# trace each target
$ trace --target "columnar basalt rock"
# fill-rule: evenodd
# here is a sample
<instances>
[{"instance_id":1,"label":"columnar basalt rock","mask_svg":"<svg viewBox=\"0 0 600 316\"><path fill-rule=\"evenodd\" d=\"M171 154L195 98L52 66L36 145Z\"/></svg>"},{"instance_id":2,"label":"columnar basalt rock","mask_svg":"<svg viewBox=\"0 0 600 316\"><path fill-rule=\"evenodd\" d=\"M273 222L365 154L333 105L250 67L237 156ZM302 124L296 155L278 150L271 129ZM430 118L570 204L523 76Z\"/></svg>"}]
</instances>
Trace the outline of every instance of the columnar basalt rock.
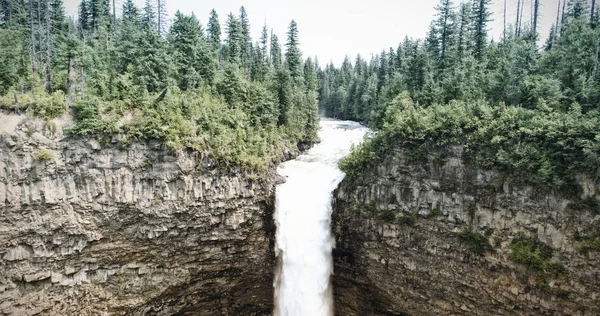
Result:
<instances>
[{"instance_id":1,"label":"columnar basalt rock","mask_svg":"<svg viewBox=\"0 0 600 316\"><path fill-rule=\"evenodd\" d=\"M76 140L42 134L43 125L25 121L13 132L0 135L0 315L172 315L269 315L273 305L274 238L273 209L275 176L273 170L261 175L222 171L208 159L197 153L183 152L175 153L161 149L160 144L135 144L124 150L111 145L102 146L95 140Z\"/></svg>"},{"instance_id":2,"label":"columnar basalt rock","mask_svg":"<svg viewBox=\"0 0 600 316\"><path fill-rule=\"evenodd\" d=\"M462 147L449 147L429 154L427 161L414 161L398 146L383 162L367 171L362 179L345 179L334 194L334 207L332 226L336 239L333 276L336 314L345 315L600 315L600 252L582 250L583 241L591 236L600 237L600 213L593 209L577 209L572 206L585 197L596 199L600 196L600 184L584 177L579 178L580 193L568 195L545 191L531 186L515 184L502 172L480 170L462 160ZM520 238L529 238L551 248L552 261L565 268L562 273L554 274L537 270L525 264L518 264L511 256L513 244ZM469 241L461 237L466 231L482 236L489 248L480 256L469 249Z\"/></svg>"}]
</instances>

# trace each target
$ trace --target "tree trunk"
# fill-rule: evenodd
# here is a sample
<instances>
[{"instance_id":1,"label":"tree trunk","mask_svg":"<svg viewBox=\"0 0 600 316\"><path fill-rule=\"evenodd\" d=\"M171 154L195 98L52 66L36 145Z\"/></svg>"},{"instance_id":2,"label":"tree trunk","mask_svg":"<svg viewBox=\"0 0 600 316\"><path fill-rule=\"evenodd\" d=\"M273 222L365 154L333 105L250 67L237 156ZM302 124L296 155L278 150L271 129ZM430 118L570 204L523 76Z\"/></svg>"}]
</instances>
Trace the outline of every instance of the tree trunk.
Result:
<instances>
[{"instance_id":1,"label":"tree trunk","mask_svg":"<svg viewBox=\"0 0 600 316\"><path fill-rule=\"evenodd\" d=\"M591 12L590 23L593 25L595 22L595 8L596 0L592 0L591 7Z\"/></svg>"},{"instance_id":2,"label":"tree trunk","mask_svg":"<svg viewBox=\"0 0 600 316\"><path fill-rule=\"evenodd\" d=\"M66 87L69 95L68 99L67 106L69 106L74 103L76 98L75 79L74 60L70 57L69 56L67 72L68 70L67 79L67 83Z\"/></svg>"},{"instance_id":3,"label":"tree trunk","mask_svg":"<svg viewBox=\"0 0 600 316\"><path fill-rule=\"evenodd\" d=\"M538 14L539 12L539 0L535 0L535 2L533 10L533 38L534 42L537 41L538 36L537 33Z\"/></svg>"},{"instance_id":4,"label":"tree trunk","mask_svg":"<svg viewBox=\"0 0 600 316\"><path fill-rule=\"evenodd\" d=\"M599 37L596 44L596 51L593 69L592 72L592 79L595 79L597 75L598 71L598 67L600 50L600 37Z\"/></svg>"},{"instance_id":5,"label":"tree trunk","mask_svg":"<svg viewBox=\"0 0 600 316\"><path fill-rule=\"evenodd\" d=\"M34 33L33 10L33 6L32 1L34 0L29 0L29 11L30 33L30 50L31 58L32 70L34 73L37 72L36 61L35 38Z\"/></svg>"},{"instance_id":6,"label":"tree trunk","mask_svg":"<svg viewBox=\"0 0 600 316\"><path fill-rule=\"evenodd\" d=\"M560 25L560 14L561 0L559 0L558 3L557 11L555 28L553 36L551 40L551 47L555 47L554 46L559 36L561 26Z\"/></svg>"},{"instance_id":7,"label":"tree trunk","mask_svg":"<svg viewBox=\"0 0 600 316\"><path fill-rule=\"evenodd\" d=\"M117 26L116 21L116 11L115 0L112 1L113 13L113 29L116 33Z\"/></svg>"},{"instance_id":8,"label":"tree trunk","mask_svg":"<svg viewBox=\"0 0 600 316\"><path fill-rule=\"evenodd\" d=\"M46 21L46 78L45 87L49 94L51 91L51 45L50 30L51 26L50 11L50 4L49 0L46 0L46 7L45 11Z\"/></svg>"},{"instance_id":9,"label":"tree trunk","mask_svg":"<svg viewBox=\"0 0 600 316\"><path fill-rule=\"evenodd\" d=\"M159 35L163 34L160 32L162 31L161 26L161 19L162 21L161 12L161 0L158 0L157 3L157 11L158 29L158 33Z\"/></svg>"},{"instance_id":10,"label":"tree trunk","mask_svg":"<svg viewBox=\"0 0 600 316\"><path fill-rule=\"evenodd\" d=\"M504 4L503 19L503 36L504 42L506 39L506 18L507 4L507 0L504 0Z\"/></svg>"},{"instance_id":11,"label":"tree trunk","mask_svg":"<svg viewBox=\"0 0 600 316\"><path fill-rule=\"evenodd\" d=\"M563 4L561 18L561 31L560 35L562 35L562 33L564 30L564 23L566 6L567 0L563 0Z\"/></svg>"},{"instance_id":12,"label":"tree trunk","mask_svg":"<svg viewBox=\"0 0 600 316\"><path fill-rule=\"evenodd\" d=\"M517 11L515 27L515 32L516 36L519 36L520 34L520 18L521 4L521 0L517 0Z\"/></svg>"},{"instance_id":13,"label":"tree trunk","mask_svg":"<svg viewBox=\"0 0 600 316\"><path fill-rule=\"evenodd\" d=\"M37 24L38 32L38 48L39 56L38 60L43 61L43 46L42 41L43 35L42 31L43 29L41 19L42 21L42 17L41 2L42 0L37 0L37 9L38 26Z\"/></svg>"},{"instance_id":14,"label":"tree trunk","mask_svg":"<svg viewBox=\"0 0 600 316\"><path fill-rule=\"evenodd\" d=\"M12 1L9 0L8 3L8 11L7 24L9 24L10 25L12 17Z\"/></svg>"}]
</instances>

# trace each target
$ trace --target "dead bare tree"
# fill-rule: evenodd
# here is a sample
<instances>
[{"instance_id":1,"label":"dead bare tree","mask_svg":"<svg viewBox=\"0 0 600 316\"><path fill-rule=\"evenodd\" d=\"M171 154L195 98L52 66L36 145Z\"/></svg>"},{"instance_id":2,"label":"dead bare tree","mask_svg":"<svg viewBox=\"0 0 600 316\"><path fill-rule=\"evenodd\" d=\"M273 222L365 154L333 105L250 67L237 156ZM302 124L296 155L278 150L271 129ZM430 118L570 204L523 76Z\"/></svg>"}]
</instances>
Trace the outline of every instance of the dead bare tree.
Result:
<instances>
[{"instance_id":1,"label":"dead bare tree","mask_svg":"<svg viewBox=\"0 0 600 316\"><path fill-rule=\"evenodd\" d=\"M33 0L29 0L29 11L30 33L30 51L32 68L33 72L37 72L36 61L35 40L34 30L33 15L33 3L32 5Z\"/></svg>"},{"instance_id":2,"label":"dead bare tree","mask_svg":"<svg viewBox=\"0 0 600 316\"><path fill-rule=\"evenodd\" d=\"M50 31L51 27L50 10L50 4L49 0L46 0L45 16L46 20L46 78L45 87L48 92L51 92L51 44Z\"/></svg>"}]
</instances>

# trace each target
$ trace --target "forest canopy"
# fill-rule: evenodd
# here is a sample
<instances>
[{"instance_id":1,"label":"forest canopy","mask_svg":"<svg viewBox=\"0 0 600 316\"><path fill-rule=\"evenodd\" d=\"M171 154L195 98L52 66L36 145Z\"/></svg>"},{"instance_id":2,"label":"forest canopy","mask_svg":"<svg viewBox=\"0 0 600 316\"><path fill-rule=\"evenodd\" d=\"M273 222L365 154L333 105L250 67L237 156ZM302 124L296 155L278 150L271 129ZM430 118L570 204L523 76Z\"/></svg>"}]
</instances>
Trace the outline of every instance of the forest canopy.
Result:
<instances>
[{"instance_id":1,"label":"forest canopy","mask_svg":"<svg viewBox=\"0 0 600 316\"><path fill-rule=\"evenodd\" d=\"M168 26L164 1L147 0L143 8L138 8L132 0L126 0L118 11L106 0L82 0L79 6L78 21L66 16L62 0L0 0L0 108L6 111L24 112L48 120L64 115L72 115L76 122L69 132L73 136L89 136L103 140L118 139L118 146L126 146L133 141L158 139L171 149L185 148L207 153L226 166L239 166L250 169L261 169L280 159L283 146L295 147L299 142L312 142L317 138L318 118L316 62L303 58L299 45L298 25L292 20L284 43L274 35L269 36L267 25L263 26L261 37L255 41L250 37L250 23L245 8L221 18L213 9L204 26L194 14L188 15L177 12ZM226 29L220 29L223 20Z\"/></svg>"},{"instance_id":2,"label":"forest canopy","mask_svg":"<svg viewBox=\"0 0 600 316\"><path fill-rule=\"evenodd\" d=\"M524 21L521 13L514 24L505 23L505 31L499 42L490 41L487 36L488 24L493 17L490 12L490 0L474 0L456 5L450 0L440 0L426 39L405 38L397 47L385 50L368 61L358 55L353 63L348 57L339 68L329 65L320 73L320 105L329 116L365 122L379 132L339 165L349 175L359 177L369 164L376 164L394 144L413 150L426 151L444 145L463 145L469 158L481 167L506 171L523 181L541 185L548 189L568 187L573 184L578 174L586 174L596 178L600 167L600 78L598 71L600 44L599 11L594 1L591 7L586 0L565 0L543 46L538 45L537 13L529 22ZM522 8L523 1L517 0Z\"/></svg>"}]
</instances>

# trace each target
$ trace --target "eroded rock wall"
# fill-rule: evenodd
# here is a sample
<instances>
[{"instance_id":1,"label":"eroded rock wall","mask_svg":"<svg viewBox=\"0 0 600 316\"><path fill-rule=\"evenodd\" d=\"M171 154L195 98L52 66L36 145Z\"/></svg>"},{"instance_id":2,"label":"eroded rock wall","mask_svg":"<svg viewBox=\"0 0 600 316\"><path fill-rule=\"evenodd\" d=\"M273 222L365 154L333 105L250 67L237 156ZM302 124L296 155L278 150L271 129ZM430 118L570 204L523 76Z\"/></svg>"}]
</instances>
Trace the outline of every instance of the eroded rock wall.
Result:
<instances>
[{"instance_id":1,"label":"eroded rock wall","mask_svg":"<svg viewBox=\"0 0 600 316\"><path fill-rule=\"evenodd\" d=\"M264 315L271 313L273 302L274 241L273 210L274 190L273 173L259 176L221 171L207 159L197 154L184 152L174 153L161 149L159 144L135 145L124 150L102 145L93 140L74 140L55 135L43 125L22 123L15 132L0 134L0 314L13 315Z\"/></svg>"},{"instance_id":2,"label":"eroded rock wall","mask_svg":"<svg viewBox=\"0 0 600 316\"><path fill-rule=\"evenodd\" d=\"M399 148L359 180L345 179L334 194L333 232L336 237L333 278L336 314L345 315L600 315L600 253L592 251L586 253L581 251L581 238L600 232L600 217L591 210L573 211L569 206L581 197L598 197L600 192L598 182L580 178L581 196L569 197L523 185L514 185L500 172L479 170L463 161L461 147L450 147L428 156L428 162L416 162L408 157L407 152ZM540 272L511 260L511 243L518 238L531 238L552 248L552 260L566 269L563 274L538 276ZM465 230L484 235L491 248L481 256L469 250L469 242L459 237Z\"/></svg>"}]
</instances>

